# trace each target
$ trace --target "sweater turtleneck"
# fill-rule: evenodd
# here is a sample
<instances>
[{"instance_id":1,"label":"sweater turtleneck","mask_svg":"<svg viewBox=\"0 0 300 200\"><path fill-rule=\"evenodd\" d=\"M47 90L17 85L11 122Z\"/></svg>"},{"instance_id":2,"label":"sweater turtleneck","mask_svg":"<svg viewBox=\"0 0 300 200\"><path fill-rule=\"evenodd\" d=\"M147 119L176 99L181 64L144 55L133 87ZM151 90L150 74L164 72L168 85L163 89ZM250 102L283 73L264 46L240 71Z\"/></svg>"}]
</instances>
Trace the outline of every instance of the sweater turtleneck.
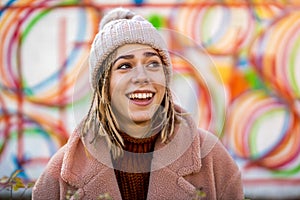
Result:
<instances>
[{"instance_id":1,"label":"sweater turtleneck","mask_svg":"<svg viewBox=\"0 0 300 200\"><path fill-rule=\"evenodd\" d=\"M146 138L136 138L132 137L125 133L120 133L124 141L124 155L121 157L113 161L114 168L115 174L121 194L123 200L143 200L147 198L152 158L154 149L155 142L159 134L156 134Z\"/></svg>"}]
</instances>

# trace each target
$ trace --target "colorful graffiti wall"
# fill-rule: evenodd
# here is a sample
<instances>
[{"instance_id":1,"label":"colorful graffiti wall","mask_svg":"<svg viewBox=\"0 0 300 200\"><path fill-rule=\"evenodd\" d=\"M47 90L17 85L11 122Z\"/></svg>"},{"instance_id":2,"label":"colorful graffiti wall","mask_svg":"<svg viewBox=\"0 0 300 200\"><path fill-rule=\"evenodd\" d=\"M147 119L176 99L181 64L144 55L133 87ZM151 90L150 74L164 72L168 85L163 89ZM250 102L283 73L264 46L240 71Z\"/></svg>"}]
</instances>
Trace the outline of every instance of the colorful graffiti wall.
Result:
<instances>
[{"instance_id":1,"label":"colorful graffiti wall","mask_svg":"<svg viewBox=\"0 0 300 200\"><path fill-rule=\"evenodd\" d=\"M258 198L300 198L300 37L300 4L295 1L284 1L276 0L266 3L262 0L242 1L229 0L219 1L186 0L181 1L169 0L162 3L156 0L142 1L110 1L112 2L85 0L80 1L66 0L56 1L37 0L1 0L0 5L0 177L9 175L16 169L22 169L21 178L28 180L36 180L53 154L65 143L76 125L87 113L91 97L87 61L90 45L94 36L97 32L99 20L109 8L120 6L129 7L152 22L164 36L169 46L174 69L173 92L177 103L185 107L197 120L199 127L208 129L218 136L237 162L242 172L245 192L247 197Z\"/></svg>"}]
</instances>

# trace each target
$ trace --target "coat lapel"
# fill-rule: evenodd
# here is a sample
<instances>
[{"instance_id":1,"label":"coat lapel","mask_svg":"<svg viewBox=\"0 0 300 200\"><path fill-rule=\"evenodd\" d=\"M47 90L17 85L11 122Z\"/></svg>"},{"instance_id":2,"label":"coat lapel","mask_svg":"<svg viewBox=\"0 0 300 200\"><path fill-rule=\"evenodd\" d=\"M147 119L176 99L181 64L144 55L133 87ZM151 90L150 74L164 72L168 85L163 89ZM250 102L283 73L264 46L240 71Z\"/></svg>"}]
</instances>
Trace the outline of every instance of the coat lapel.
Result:
<instances>
[{"instance_id":1,"label":"coat lapel","mask_svg":"<svg viewBox=\"0 0 300 200\"><path fill-rule=\"evenodd\" d=\"M159 141L157 142L152 162L152 169L149 186L148 195L148 199L190 199L195 193L195 187L183 178L185 176L194 173L199 172L201 167L200 148L200 138L197 129L190 119L182 119L180 123L175 126L175 134L168 144L164 144Z\"/></svg>"},{"instance_id":2,"label":"coat lapel","mask_svg":"<svg viewBox=\"0 0 300 200\"><path fill-rule=\"evenodd\" d=\"M121 195L118 189L118 185L117 181L115 177L114 171L108 147L104 139L99 139L97 142L91 143L92 139L92 134L87 134L87 137L81 138L76 130L74 134L70 139L68 143L68 147L69 151L67 151L64 157L63 162L61 175L64 180L74 188L80 188L77 192L77 198L84 197L88 199L98 199L99 195L107 193L114 199L121 199Z\"/></svg>"}]
</instances>

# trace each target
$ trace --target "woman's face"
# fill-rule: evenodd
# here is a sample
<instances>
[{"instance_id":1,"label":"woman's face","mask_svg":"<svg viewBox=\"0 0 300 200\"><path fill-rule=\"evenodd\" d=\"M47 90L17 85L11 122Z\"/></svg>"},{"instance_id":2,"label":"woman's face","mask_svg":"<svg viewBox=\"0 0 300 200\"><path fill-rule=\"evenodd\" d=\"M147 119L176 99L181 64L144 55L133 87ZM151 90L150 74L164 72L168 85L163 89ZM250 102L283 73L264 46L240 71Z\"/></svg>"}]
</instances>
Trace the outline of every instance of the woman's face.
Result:
<instances>
[{"instance_id":1,"label":"woman's face","mask_svg":"<svg viewBox=\"0 0 300 200\"><path fill-rule=\"evenodd\" d=\"M138 44L128 44L117 49L116 58L114 61L111 71L110 84L110 88L111 105L118 122L122 128L128 124L145 125L149 125L154 114L161 105L165 92L166 79L161 59L157 51L150 47L150 46Z\"/></svg>"}]
</instances>

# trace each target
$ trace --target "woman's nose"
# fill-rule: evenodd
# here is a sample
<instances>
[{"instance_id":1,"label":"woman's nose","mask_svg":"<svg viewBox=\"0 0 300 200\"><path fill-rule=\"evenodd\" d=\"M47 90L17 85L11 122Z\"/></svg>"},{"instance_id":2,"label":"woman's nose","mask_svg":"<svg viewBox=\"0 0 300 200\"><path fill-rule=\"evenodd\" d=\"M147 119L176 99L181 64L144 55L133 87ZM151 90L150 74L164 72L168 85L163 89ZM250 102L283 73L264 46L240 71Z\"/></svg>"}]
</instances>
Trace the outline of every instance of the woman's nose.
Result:
<instances>
[{"instance_id":1,"label":"woman's nose","mask_svg":"<svg viewBox=\"0 0 300 200\"><path fill-rule=\"evenodd\" d=\"M146 69L145 66L140 65L136 67L135 68L135 73L133 75L132 80L134 83L138 83L143 84L148 83L150 82L150 78L149 77Z\"/></svg>"}]
</instances>

